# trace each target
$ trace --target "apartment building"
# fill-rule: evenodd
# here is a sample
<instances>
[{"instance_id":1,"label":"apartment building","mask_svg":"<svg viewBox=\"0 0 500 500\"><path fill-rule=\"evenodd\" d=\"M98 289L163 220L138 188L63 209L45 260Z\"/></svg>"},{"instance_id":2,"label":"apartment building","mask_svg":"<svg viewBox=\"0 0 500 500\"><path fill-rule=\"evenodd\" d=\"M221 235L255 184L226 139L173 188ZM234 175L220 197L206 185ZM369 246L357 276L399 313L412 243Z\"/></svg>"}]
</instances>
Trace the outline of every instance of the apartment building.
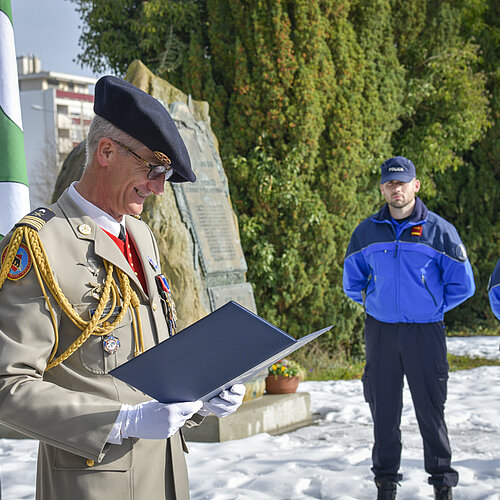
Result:
<instances>
[{"instance_id":1,"label":"apartment building","mask_svg":"<svg viewBox=\"0 0 500 500\"><path fill-rule=\"evenodd\" d=\"M50 203L55 182L63 162L74 147L85 139L93 113L93 89L96 79L42 70L40 60L34 55L17 57L20 96L28 177L30 192L30 204L32 209Z\"/></svg>"}]
</instances>

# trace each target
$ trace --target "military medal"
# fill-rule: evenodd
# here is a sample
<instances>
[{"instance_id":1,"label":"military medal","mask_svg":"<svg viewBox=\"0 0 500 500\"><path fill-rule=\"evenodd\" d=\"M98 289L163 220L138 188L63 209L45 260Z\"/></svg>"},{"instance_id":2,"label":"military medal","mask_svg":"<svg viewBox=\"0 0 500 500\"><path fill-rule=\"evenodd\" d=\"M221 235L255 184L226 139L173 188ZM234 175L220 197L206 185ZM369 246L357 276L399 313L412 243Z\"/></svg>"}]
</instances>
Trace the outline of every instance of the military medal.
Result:
<instances>
[{"instance_id":1,"label":"military medal","mask_svg":"<svg viewBox=\"0 0 500 500\"><path fill-rule=\"evenodd\" d=\"M155 278L157 285L161 298L165 301L166 309L166 317L169 334L171 335L175 334L176 330L176 320L177 318L175 305L168 282L163 274L158 274Z\"/></svg>"},{"instance_id":2,"label":"military medal","mask_svg":"<svg viewBox=\"0 0 500 500\"><path fill-rule=\"evenodd\" d=\"M104 339L103 340L103 349L110 354L112 354L116 353L116 352L120 346L120 342L118 338L111 334L110 334Z\"/></svg>"},{"instance_id":3,"label":"military medal","mask_svg":"<svg viewBox=\"0 0 500 500\"><path fill-rule=\"evenodd\" d=\"M152 268L156 273L160 273L160 271L159 267L155 261L150 257L148 257L148 260Z\"/></svg>"}]
</instances>

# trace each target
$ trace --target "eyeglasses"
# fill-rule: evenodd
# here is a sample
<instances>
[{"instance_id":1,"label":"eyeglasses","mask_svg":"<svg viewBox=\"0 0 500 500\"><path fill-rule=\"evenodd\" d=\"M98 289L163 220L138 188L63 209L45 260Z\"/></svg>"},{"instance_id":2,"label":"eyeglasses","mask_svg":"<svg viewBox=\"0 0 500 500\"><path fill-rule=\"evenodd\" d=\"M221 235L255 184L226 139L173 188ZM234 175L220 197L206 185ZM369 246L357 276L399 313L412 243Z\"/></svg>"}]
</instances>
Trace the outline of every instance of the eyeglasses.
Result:
<instances>
[{"instance_id":1,"label":"eyeglasses","mask_svg":"<svg viewBox=\"0 0 500 500\"><path fill-rule=\"evenodd\" d=\"M151 180L155 180L159 178L162 174L166 173L172 169L172 165L156 165L152 164L131 149L127 146L113 139L113 141L136 157L139 160L147 166L150 170L148 173L147 178Z\"/></svg>"}]
</instances>

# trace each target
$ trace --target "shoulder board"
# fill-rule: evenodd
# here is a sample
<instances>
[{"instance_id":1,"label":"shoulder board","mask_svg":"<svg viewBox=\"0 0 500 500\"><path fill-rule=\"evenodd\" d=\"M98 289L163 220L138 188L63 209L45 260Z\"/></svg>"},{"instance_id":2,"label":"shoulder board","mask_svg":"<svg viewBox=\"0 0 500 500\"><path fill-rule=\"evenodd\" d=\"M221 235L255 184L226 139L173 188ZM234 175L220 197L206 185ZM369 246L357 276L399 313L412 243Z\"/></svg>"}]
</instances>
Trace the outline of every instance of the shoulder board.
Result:
<instances>
[{"instance_id":1,"label":"shoulder board","mask_svg":"<svg viewBox=\"0 0 500 500\"><path fill-rule=\"evenodd\" d=\"M28 214L19 221L14 227L28 226L38 231L50 220L56 215L51 209L47 208L40 207Z\"/></svg>"},{"instance_id":2,"label":"shoulder board","mask_svg":"<svg viewBox=\"0 0 500 500\"><path fill-rule=\"evenodd\" d=\"M131 216L139 220L142 220L142 217L139 215L133 215Z\"/></svg>"}]
</instances>

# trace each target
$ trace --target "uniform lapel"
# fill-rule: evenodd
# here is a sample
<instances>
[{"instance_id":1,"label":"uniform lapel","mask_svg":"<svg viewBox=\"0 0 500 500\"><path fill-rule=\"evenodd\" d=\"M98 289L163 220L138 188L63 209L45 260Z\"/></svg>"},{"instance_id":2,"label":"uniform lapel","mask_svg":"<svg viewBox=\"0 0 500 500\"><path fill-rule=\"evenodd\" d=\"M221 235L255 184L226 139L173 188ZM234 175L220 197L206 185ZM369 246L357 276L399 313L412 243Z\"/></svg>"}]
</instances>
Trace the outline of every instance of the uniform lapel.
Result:
<instances>
[{"instance_id":1,"label":"uniform lapel","mask_svg":"<svg viewBox=\"0 0 500 500\"><path fill-rule=\"evenodd\" d=\"M152 291L156 289L155 274L149 261L150 258L155 257L152 253L153 249L151 242L151 235L146 225L142 222L131 216L126 216L126 226L129 237L133 240L132 244L134 244L142 266L147 286L151 296Z\"/></svg>"},{"instance_id":2,"label":"uniform lapel","mask_svg":"<svg viewBox=\"0 0 500 500\"><path fill-rule=\"evenodd\" d=\"M119 268L126 273L129 278L133 281L146 298L146 296L138 279L122 253L110 237L89 217L84 213L65 191L59 199L57 203L65 215L77 238L94 242L94 250L95 254Z\"/></svg>"}]
</instances>

